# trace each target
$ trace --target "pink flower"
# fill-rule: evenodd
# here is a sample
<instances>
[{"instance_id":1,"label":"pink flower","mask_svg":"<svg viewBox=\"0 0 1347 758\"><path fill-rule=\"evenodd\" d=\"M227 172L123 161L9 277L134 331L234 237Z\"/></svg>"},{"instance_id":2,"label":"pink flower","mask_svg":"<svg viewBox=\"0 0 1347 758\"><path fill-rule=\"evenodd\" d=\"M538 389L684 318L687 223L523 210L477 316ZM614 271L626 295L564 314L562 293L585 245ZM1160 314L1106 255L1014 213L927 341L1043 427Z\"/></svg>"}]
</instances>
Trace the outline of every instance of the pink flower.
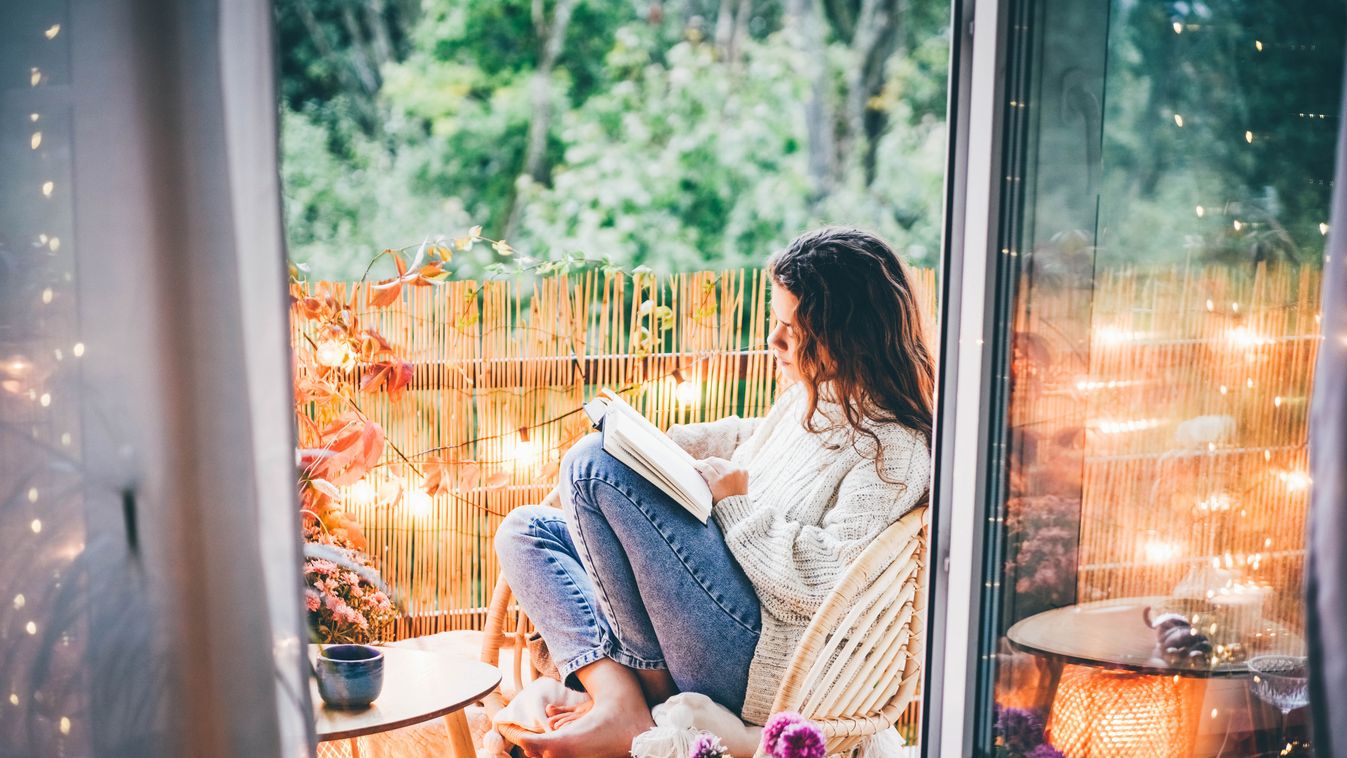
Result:
<instances>
[{"instance_id":1,"label":"pink flower","mask_svg":"<svg viewBox=\"0 0 1347 758\"><path fill-rule=\"evenodd\" d=\"M783 712L770 717L764 727L762 737L762 746L767 755L773 758L824 758L826 754L826 742L820 729L797 713Z\"/></svg>"},{"instance_id":2,"label":"pink flower","mask_svg":"<svg viewBox=\"0 0 1347 758\"><path fill-rule=\"evenodd\" d=\"M320 599L317 594L311 591L306 591L305 594L306 609L311 612L320 610L321 605Z\"/></svg>"},{"instance_id":3,"label":"pink flower","mask_svg":"<svg viewBox=\"0 0 1347 758\"><path fill-rule=\"evenodd\" d=\"M347 607L339 598L334 595L329 594L325 596L324 604L327 609L335 614L337 613L339 608L343 608Z\"/></svg>"},{"instance_id":4,"label":"pink flower","mask_svg":"<svg viewBox=\"0 0 1347 758\"><path fill-rule=\"evenodd\" d=\"M825 758L827 750L824 738L819 729L809 722L802 722L787 727L781 733L777 744L778 749L775 755L779 758Z\"/></svg>"}]
</instances>

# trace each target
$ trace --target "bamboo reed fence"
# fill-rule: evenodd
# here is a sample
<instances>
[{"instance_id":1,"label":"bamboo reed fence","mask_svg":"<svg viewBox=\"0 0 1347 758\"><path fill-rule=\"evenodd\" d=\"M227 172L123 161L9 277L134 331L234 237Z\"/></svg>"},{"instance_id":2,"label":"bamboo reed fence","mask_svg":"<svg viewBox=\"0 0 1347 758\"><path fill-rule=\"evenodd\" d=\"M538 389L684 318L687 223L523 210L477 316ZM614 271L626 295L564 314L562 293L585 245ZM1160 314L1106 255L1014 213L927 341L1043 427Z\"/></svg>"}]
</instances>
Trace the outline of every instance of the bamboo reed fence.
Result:
<instances>
[{"instance_id":1,"label":"bamboo reed fence","mask_svg":"<svg viewBox=\"0 0 1347 758\"><path fill-rule=\"evenodd\" d=\"M1044 367L1031 390L1016 393L1011 417L1016 428L1034 429L1056 460L1021 462L1019 474L1057 481L1057 494L1079 497L1076 602L1161 595L1175 608L1198 616L1218 647L1218 658L1233 660L1262 648L1292 645L1302 627L1302 573L1309 483L1306 450L1308 401L1319 334L1319 269L1257 268L1101 272L1088 302L1088 329L1080 334L1061 324L1079 321L1080 292L1038 299L1033 312L1020 314L1020 329L1043 337Z\"/></svg>"},{"instance_id":2,"label":"bamboo reed fence","mask_svg":"<svg viewBox=\"0 0 1347 758\"><path fill-rule=\"evenodd\" d=\"M1010 426L1030 430L1042 441L1035 461L1012 445L1010 477L1048 482L1041 490L1075 496L1079 514L1073 586L1075 601L1179 593L1196 588L1215 597L1241 591L1259 599L1264 617L1298 629L1306 507L1306 415L1317 337L1319 271L1261 268L1251 272L1226 269L1102 272L1090 288L1046 290L1017 312ZM503 516L515 507L540 501L553 485L564 451L589 430L580 405L603 385L617 389L659 426L766 413L778 384L764 342L770 327L767 276L757 270L634 277L595 271L526 283L461 281L410 289L395 306L363 313L415 366L412 386L404 396L362 395L363 411L385 427L391 447L379 472L346 492L346 505L362 522L373 556L410 611L393 629L393 638L480 627L499 570L491 539ZM430 497L421 492L414 465L439 459L456 473L453 493ZM916 286L934 323L935 272L915 271ZM916 735L916 705L899 722L900 730ZM327 284L339 298L350 294L350 285ZM311 350L296 334L295 351ZM1245 632L1261 633L1248 617Z\"/></svg>"}]
</instances>

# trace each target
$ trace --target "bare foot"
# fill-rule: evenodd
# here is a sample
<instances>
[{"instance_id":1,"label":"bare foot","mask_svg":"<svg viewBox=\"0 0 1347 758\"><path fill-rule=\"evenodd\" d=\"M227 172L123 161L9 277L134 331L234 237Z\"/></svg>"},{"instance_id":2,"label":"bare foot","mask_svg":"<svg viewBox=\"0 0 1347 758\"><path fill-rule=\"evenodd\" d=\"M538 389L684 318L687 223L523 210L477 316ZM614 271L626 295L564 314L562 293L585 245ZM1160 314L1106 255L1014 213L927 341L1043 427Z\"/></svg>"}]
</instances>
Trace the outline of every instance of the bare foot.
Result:
<instances>
[{"instance_id":1,"label":"bare foot","mask_svg":"<svg viewBox=\"0 0 1347 758\"><path fill-rule=\"evenodd\" d=\"M547 718L547 731L554 731L574 721L593 708L593 700L591 699L577 705L560 705L550 704L546 706L545 711Z\"/></svg>"},{"instance_id":2,"label":"bare foot","mask_svg":"<svg viewBox=\"0 0 1347 758\"><path fill-rule=\"evenodd\" d=\"M521 738L520 746L528 758L622 758L628 756L633 738L654 725L649 711L642 698L608 700L603 702L591 702L587 711L568 721L565 729Z\"/></svg>"}]
</instances>

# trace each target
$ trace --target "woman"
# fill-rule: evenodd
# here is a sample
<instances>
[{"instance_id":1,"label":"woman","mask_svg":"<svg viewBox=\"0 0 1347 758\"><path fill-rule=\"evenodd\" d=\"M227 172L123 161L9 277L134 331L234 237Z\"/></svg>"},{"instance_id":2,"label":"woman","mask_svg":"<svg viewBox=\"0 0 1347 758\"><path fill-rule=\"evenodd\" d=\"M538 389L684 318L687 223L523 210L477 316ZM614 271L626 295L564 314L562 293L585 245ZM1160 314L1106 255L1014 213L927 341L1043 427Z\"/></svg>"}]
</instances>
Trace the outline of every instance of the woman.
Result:
<instances>
[{"instance_id":1,"label":"woman","mask_svg":"<svg viewBox=\"0 0 1347 758\"><path fill-rule=\"evenodd\" d=\"M583 687L593 700L581 711L552 711L551 730L522 746L529 755L549 758L626 756L633 737L652 725L649 707L680 691L701 692L755 725L764 722L783 673L808 622L847 569L876 535L924 499L928 484L934 374L907 268L883 240L858 230L829 228L804 234L771 259L773 329L768 344L788 385L764 419L730 419L670 429L670 436L694 456L713 494L713 519L704 526L669 497L603 451L598 434L579 441L564 460L560 492L563 510L538 505L513 511L495 538L503 570L519 601L541 633L565 682Z\"/></svg>"}]
</instances>

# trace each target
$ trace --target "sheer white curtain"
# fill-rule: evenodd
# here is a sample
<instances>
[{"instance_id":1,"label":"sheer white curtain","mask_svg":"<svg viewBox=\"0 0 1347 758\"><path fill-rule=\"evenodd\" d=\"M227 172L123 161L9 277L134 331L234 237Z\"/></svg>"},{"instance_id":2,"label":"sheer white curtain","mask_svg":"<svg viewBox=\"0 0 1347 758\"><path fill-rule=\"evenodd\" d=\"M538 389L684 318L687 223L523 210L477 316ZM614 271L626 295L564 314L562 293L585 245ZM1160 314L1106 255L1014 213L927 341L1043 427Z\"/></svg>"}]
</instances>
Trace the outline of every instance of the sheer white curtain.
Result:
<instances>
[{"instance_id":1,"label":"sheer white curtain","mask_svg":"<svg viewBox=\"0 0 1347 758\"><path fill-rule=\"evenodd\" d=\"M0 545L0 755L100 755L290 756L310 753L312 742L303 654L283 251L276 165L276 125L270 3L265 0L29 0L0 8Z\"/></svg>"}]
</instances>

